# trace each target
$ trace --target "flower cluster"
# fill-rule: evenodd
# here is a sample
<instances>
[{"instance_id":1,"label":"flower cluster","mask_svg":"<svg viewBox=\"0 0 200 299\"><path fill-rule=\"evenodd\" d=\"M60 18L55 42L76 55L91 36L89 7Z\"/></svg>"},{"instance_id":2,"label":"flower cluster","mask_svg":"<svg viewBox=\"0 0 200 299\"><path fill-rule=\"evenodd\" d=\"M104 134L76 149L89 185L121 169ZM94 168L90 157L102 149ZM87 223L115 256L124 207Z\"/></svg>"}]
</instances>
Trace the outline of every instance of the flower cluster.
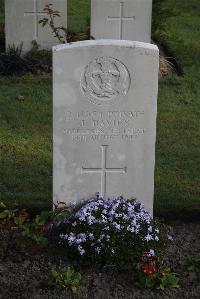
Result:
<instances>
[{"instance_id":1,"label":"flower cluster","mask_svg":"<svg viewBox=\"0 0 200 299\"><path fill-rule=\"evenodd\" d=\"M114 198L102 198L97 195L96 197L85 202L79 207L75 207L71 212L69 216L51 226L51 232L57 236L57 242L61 245L72 251L80 256L90 258L103 260L105 262L123 263L127 264L137 256L138 252L145 251L149 252L151 254L155 252L152 248L156 249L160 243L163 235L160 231L160 229L152 217L150 213L145 210L144 207L133 199L127 200L122 197Z\"/></svg>"},{"instance_id":2,"label":"flower cluster","mask_svg":"<svg viewBox=\"0 0 200 299\"><path fill-rule=\"evenodd\" d=\"M154 250L151 249L149 252L142 252L142 253L139 258L141 265L141 270L144 274L149 275L154 275L157 271L157 258L156 258Z\"/></svg>"},{"instance_id":3,"label":"flower cluster","mask_svg":"<svg viewBox=\"0 0 200 299\"><path fill-rule=\"evenodd\" d=\"M139 255L138 259L138 263L134 266L135 271L136 269L136 278L138 283L141 287L150 288L154 288L163 290L168 287L172 287L176 288L180 286L178 285L179 279L176 273L174 273L169 269L171 268L166 268L163 263L163 260L156 256L154 250L150 250L149 252L143 252Z\"/></svg>"}]
</instances>

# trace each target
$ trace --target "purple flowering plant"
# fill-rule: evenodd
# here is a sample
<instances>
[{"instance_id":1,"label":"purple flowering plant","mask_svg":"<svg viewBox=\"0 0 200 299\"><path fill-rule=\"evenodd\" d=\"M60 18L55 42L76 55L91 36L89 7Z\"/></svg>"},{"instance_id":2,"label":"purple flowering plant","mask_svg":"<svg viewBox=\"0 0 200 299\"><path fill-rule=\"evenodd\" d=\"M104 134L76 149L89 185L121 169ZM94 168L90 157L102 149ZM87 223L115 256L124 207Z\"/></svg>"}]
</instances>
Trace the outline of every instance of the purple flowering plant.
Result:
<instances>
[{"instance_id":1,"label":"purple flowering plant","mask_svg":"<svg viewBox=\"0 0 200 299\"><path fill-rule=\"evenodd\" d=\"M94 262L101 264L108 264L120 267L132 266L141 252L148 252L152 254L160 255L163 247L166 243L168 239L166 229L158 221L153 219L150 213L145 210L143 206L134 199L124 199L123 197L113 198L102 198L97 194L95 197L86 201L81 204L71 207L69 213L65 215L62 219L51 224L48 230L49 240L57 246L64 249L69 257L80 258L85 261Z\"/></svg>"}]
</instances>

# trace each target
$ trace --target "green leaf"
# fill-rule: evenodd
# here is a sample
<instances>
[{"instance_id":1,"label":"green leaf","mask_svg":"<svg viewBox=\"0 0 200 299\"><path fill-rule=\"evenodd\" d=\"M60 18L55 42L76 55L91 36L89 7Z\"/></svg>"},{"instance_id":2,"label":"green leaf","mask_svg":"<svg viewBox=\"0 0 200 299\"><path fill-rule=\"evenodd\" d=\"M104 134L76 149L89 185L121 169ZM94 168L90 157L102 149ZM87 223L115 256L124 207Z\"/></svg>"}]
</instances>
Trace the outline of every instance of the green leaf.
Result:
<instances>
[{"instance_id":1,"label":"green leaf","mask_svg":"<svg viewBox=\"0 0 200 299\"><path fill-rule=\"evenodd\" d=\"M71 289L73 293L76 293L77 289L77 287L73 286L72 285Z\"/></svg>"},{"instance_id":2,"label":"green leaf","mask_svg":"<svg viewBox=\"0 0 200 299\"><path fill-rule=\"evenodd\" d=\"M58 276L58 274L56 270L51 270L51 274L53 278L57 278Z\"/></svg>"},{"instance_id":3,"label":"green leaf","mask_svg":"<svg viewBox=\"0 0 200 299\"><path fill-rule=\"evenodd\" d=\"M4 219L10 216L11 216L11 212L8 210L4 210L4 211L0 213L0 219Z\"/></svg>"},{"instance_id":4,"label":"green leaf","mask_svg":"<svg viewBox=\"0 0 200 299\"><path fill-rule=\"evenodd\" d=\"M5 204L1 201L0 202L0 208L6 209L4 208L6 208Z\"/></svg>"}]
</instances>

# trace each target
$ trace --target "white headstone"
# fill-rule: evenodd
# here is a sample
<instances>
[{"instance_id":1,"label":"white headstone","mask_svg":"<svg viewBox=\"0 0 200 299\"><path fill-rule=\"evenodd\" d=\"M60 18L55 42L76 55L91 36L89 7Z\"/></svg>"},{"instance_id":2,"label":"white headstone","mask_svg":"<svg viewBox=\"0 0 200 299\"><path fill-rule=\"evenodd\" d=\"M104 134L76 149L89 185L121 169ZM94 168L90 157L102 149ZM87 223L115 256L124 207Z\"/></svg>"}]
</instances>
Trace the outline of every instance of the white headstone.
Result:
<instances>
[{"instance_id":1,"label":"white headstone","mask_svg":"<svg viewBox=\"0 0 200 299\"><path fill-rule=\"evenodd\" d=\"M14 45L18 46L23 42L23 51L25 52L31 49L31 43L34 39L42 48L52 49L50 48L60 42L53 36L52 31L47 25L43 28L41 24L37 23L47 15L43 10L44 6L49 3L53 4L53 9L58 10L61 14L61 18L57 18L56 25L67 26L67 0L53 0L49 1L45 0L5 0L5 20L6 42L6 47Z\"/></svg>"},{"instance_id":2,"label":"white headstone","mask_svg":"<svg viewBox=\"0 0 200 299\"><path fill-rule=\"evenodd\" d=\"M150 43L151 39L151 26L152 4L152 0L91 0L91 35L96 39L111 39L130 40L137 41L146 42Z\"/></svg>"},{"instance_id":3,"label":"white headstone","mask_svg":"<svg viewBox=\"0 0 200 299\"><path fill-rule=\"evenodd\" d=\"M98 192L105 196L118 196L122 195L127 198L135 197L144 204L147 209L153 211L154 171L156 128L158 70L159 53L155 45L129 41L109 40L98 40L73 43L68 45L61 45L53 48L53 117L54 125L53 140L54 144L53 149L53 191L54 203L61 202L79 201L81 199L88 198Z\"/></svg>"}]
</instances>

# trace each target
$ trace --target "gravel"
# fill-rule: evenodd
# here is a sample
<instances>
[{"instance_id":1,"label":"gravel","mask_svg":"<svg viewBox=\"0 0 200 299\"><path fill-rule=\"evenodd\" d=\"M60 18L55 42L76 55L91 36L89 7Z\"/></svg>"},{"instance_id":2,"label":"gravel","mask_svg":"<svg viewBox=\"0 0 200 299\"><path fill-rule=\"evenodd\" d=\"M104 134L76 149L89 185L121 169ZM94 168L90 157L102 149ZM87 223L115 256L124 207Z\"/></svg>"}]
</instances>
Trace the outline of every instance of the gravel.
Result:
<instances>
[{"instance_id":1,"label":"gravel","mask_svg":"<svg viewBox=\"0 0 200 299\"><path fill-rule=\"evenodd\" d=\"M56 265L67 266L67 261L56 258L51 258L41 255L40 256L22 257L16 262L10 260L0 261L0 299L13 299L17 298L22 299L51 298L56 299L69 298L114 299L119 299L123 298L127 299L136 298L141 299L146 298L151 299L164 298L182 298L200 298L200 275L197 273L189 272L184 268L183 263L187 258L200 253L200 223L181 223L176 222L170 224L173 229L174 235L174 243L168 248L166 256L166 262L174 271L180 275L180 288L177 289L169 288L164 291L144 289L140 289L134 285L134 277L132 272L120 272L111 267L106 267L100 270L94 269L81 269L82 279L81 284L76 295L72 295L68 292L57 287L52 287L48 279L50 270Z\"/></svg>"}]
</instances>

